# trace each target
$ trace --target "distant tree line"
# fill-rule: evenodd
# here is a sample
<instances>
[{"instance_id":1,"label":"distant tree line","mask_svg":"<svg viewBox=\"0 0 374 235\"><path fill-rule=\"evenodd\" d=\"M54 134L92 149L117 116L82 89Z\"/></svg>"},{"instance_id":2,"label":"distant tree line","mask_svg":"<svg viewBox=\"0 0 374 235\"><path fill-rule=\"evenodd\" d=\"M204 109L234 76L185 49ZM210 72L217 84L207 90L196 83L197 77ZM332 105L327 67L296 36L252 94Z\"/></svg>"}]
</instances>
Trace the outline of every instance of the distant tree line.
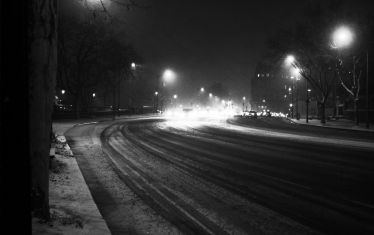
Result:
<instances>
[{"instance_id":1,"label":"distant tree line","mask_svg":"<svg viewBox=\"0 0 374 235\"><path fill-rule=\"evenodd\" d=\"M138 63L142 60L134 48L134 47L123 39L119 41L118 33L119 29L116 29L111 21L108 21L106 14L85 15L79 14L80 18L71 14L64 14L63 7L61 11L58 30L59 35L58 40L58 74L57 79L58 87L66 89L73 98L73 106L78 119L82 110L88 108L90 93L94 88L103 90L112 93L112 107L119 109L117 98L121 81L127 80L133 77L133 72L131 67L131 63L136 61Z\"/></svg>"}]
</instances>

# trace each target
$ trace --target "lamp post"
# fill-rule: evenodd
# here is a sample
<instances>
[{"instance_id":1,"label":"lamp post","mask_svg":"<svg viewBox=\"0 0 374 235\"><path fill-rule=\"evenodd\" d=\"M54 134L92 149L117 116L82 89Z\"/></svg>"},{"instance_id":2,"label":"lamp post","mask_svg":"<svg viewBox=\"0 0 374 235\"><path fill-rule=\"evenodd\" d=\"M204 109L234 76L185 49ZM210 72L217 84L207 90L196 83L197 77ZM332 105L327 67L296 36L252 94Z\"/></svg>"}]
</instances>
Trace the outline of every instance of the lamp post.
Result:
<instances>
[{"instance_id":1,"label":"lamp post","mask_svg":"<svg viewBox=\"0 0 374 235\"><path fill-rule=\"evenodd\" d=\"M309 104L310 100L309 99L310 95L309 95L311 91L312 90L308 88L308 84L306 83L307 88L306 101L306 123L310 122L309 121Z\"/></svg>"},{"instance_id":2,"label":"lamp post","mask_svg":"<svg viewBox=\"0 0 374 235\"><path fill-rule=\"evenodd\" d=\"M199 99L200 105L203 106L203 105L204 101L203 103L204 97L203 95L205 91L204 87L202 87L200 88Z\"/></svg>"},{"instance_id":3,"label":"lamp post","mask_svg":"<svg viewBox=\"0 0 374 235\"><path fill-rule=\"evenodd\" d=\"M131 64L131 67L134 71L136 69L136 65L133 61Z\"/></svg>"},{"instance_id":4,"label":"lamp post","mask_svg":"<svg viewBox=\"0 0 374 235\"><path fill-rule=\"evenodd\" d=\"M292 103L294 103L293 100L293 94L295 90L296 102L296 119L299 120L300 116L299 112L298 99L298 91L297 82L300 78L299 77L300 73L300 69L298 68L294 68L291 72L293 76L289 77L292 79L292 94L291 92L292 98ZM292 119L293 117L293 108L294 104L292 107ZM292 61L294 62L294 57L292 57Z\"/></svg>"},{"instance_id":5,"label":"lamp post","mask_svg":"<svg viewBox=\"0 0 374 235\"><path fill-rule=\"evenodd\" d=\"M155 103L154 104L155 112L159 111L158 110L158 91L155 91L154 96L155 94L154 101Z\"/></svg>"},{"instance_id":6,"label":"lamp post","mask_svg":"<svg viewBox=\"0 0 374 235\"><path fill-rule=\"evenodd\" d=\"M165 88L167 84L172 83L175 81L176 75L171 69L165 69L161 77L162 85L160 93L156 94L158 95L157 97L157 99L160 94L161 96L161 112L163 108L164 110L165 100L165 99L169 100L169 96L167 93ZM171 103L171 100L170 101Z\"/></svg>"},{"instance_id":7,"label":"lamp post","mask_svg":"<svg viewBox=\"0 0 374 235\"><path fill-rule=\"evenodd\" d=\"M174 105L176 109L177 105L177 101L176 101L178 97L178 95L176 94L173 95L175 105Z\"/></svg>"},{"instance_id":8,"label":"lamp post","mask_svg":"<svg viewBox=\"0 0 374 235\"><path fill-rule=\"evenodd\" d=\"M347 47L353 42L354 36L353 32L352 31L349 27L345 26L340 26L333 32L332 39L332 48L337 49L342 49ZM368 69L369 53L367 48L366 53L366 104L366 128L370 128L369 113L369 90L368 73L369 67ZM356 124L358 124L358 117L356 117ZM356 76L354 71L352 76ZM354 67L355 65L355 60L354 62Z\"/></svg>"},{"instance_id":9,"label":"lamp post","mask_svg":"<svg viewBox=\"0 0 374 235\"><path fill-rule=\"evenodd\" d=\"M243 101L243 113L244 111L244 105L246 98L244 95L242 99Z\"/></svg>"},{"instance_id":10,"label":"lamp post","mask_svg":"<svg viewBox=\"0 0 374 235\"><path fill-rule=\"evenodd\" d=\"M290 103L291 118L294 118L294 107L293 103L294 89L295 84L294 79L295 77L291 75L290 77L292 81L292 85L290 90L289 88L289 92L291 92L291 105ZM293 55L289 55L285 58L285 62L287 66L289 66L293 65L295 61L295 57ZM295 68L295 71L293 72L299 73L299 69Z\"/></svg>"}]
</instances>

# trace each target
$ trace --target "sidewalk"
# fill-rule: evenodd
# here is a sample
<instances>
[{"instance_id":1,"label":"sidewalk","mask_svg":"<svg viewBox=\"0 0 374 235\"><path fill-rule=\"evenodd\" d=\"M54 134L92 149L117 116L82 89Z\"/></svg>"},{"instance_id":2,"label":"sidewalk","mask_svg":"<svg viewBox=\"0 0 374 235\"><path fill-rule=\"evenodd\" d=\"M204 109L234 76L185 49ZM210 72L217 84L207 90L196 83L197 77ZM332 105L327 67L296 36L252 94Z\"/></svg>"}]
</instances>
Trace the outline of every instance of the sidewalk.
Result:
<instances>
[{"instance_id":1,"label":"sidewalk","mask_svg":"<svg viewBox=\"0 0 374 235\"><path fill-rule=\"evenodd\" d=\"M49 184L49 193L50 209L52 221L46 223L40 223L37 218L32 218L32 234L82 234L105 235L111 233L106 223L98 209L94 201L77 163L67 143L64 133L75 126L80 125L103 122L112 120L111 116L101 117L79 119L59 120L53 121L52 128L57 140L57 144L52 144L50 154L55 156L51 161L51 166ZM115 120L149 116L159 116L156 114L146 114L144 115L126 115L116 116Z\"/></svg>"},{"instance_id":2,"label":"sidewalk","mask_svg":"<svg viewBox=\"0 0 374 235\"><path fill-rule=\"evenodd\" d=\"M38 219L33 218L32 223L32 234L98 234L111 234L111 233L105 221L99 211L94 201L77 163L69 147L65 141L64 133L75 125L87 122L91 120L75 120L56 122L53 123L53 131L58 140L56 144L52 144L51 149L51 154L55 156L50 161L51 167L49 181L49 196L51 217L51 221L47 223L39 223ZM96 122L103 121L101 120L94 120Z\"/></svg>"},{"instance_id":3,"label":"sidewalk","mask_svg":"<svg viewBox=\"0 0 374 235\"><path fill-rule=\"evenodd\" d=\"M298 124L309 125L324 127L329 128L344 129L349 130L353 130L370 132L374 132L374 123L371 123L369 129L366 128L366 124L365 122L361 122L358 127L356 126L354 121L346 119L332 120L326 120L326 124L321 124L321 121L317 119L308 120L307 124L305 119L298 119L300 120L288 118L290 119L289 120L293 122Z\"/></svg>"}]
</instances>

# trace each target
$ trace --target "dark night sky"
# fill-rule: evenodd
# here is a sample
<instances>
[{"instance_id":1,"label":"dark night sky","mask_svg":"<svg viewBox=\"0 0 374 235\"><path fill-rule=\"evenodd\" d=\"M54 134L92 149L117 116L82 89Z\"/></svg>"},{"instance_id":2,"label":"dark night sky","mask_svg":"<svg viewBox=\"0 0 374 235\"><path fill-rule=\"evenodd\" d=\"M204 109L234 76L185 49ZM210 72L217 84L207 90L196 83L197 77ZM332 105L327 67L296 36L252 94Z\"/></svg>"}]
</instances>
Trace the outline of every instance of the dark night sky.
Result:
<instances>
[{"instance_id":1,"label":"dark night sky","mask_svg":"<svg viewBox=\"0 0 374 235\"><path fill-rule=\"evenodd\" d=\"M158 0L152 2L152 7L146 10L138 9L125 12L125 30L130 40L145 59L148 67L157 68L160 72L164 68L172 68L178 75L178 81L173 89L183 97L187 97L192 91L196 91L202 86L206 87L217 81L229 87L230 92L233 97L250 96L250 80L253 75L256 63L264 49L267 36L277 30L290 24L300 16L300 10L307 1L296 1L291 0L277 1L266 0L258 1L224 1Z\"/></svg>"}]
</instances>

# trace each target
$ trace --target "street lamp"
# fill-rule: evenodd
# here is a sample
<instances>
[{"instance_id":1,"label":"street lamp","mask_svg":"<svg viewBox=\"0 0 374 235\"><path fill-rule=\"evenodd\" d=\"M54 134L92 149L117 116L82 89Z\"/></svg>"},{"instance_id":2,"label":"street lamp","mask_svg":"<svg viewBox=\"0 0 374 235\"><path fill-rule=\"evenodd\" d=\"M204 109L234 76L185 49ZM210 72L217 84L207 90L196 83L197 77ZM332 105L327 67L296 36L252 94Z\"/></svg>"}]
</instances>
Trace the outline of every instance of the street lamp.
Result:
<instances>
[{"instance_id":1,"label":"street lamp","mask_svg":"<svg viewBox=\"0 0 374 235\"><path fill-rule=\"evenodd\" d=\"M65 90L63 88L61 91L62 96L63 95L65 94Z\"/></svg>"},{"instance_id":2,"label":"street lamp","mask_svg":"<svg viewBox=\"0 0 374 235\"><path fill-rule=\"evenodd\" d=\"M286 64L288 65L292 65L293 62L294 64L295 58L293 55L288 55L285 60Z\"/></svg>"},{"instance_id":3,"label":"street lamp","mask_svg":"<svg viewBox=\"0 0 374 235\"><path fill-rule=\"evenodd\" d=\"M174 94L173 97L175 101L174 100L175 105L175 109L177 106L177 102L176 101L178 97L178 95L176 94Z\"/></svg>"},{"instance_id":4,"label":"street lamp","mask_svg":"<svg viewBox=\"0 0 374 235\"><path fill-rule=\"evenodd\" d=\"M205 91L204 87L201 87L200 90L202 93Z\"/></svg>"},{"instance_id":5,"label":"street lamp","mask_svg":"<svg viewBox=\"0 0 374 235\"><path fill-rule=\"evenodd\" d=\"M131 64L131 67L134 71L136 69L136 65L133 61Z\"/></svg>"},{"instance_id":6,"label":"street lamp","mask_svg":"<svg viewBox=\"0 0 374 235\"><path fill-rule=\"evenodd\" d=\"M311 89L307 88L307 92L306 96L307 94L306 101L306 123L308 123L309 119L309 104L310 100L309 100ZM308 85L307 83L306 85Z\"/></svg>"},{"instance_id":7,"label":"street lamp","mask_svg":"<svg viewBox=\"0 0 374 235\"><path fill-rule=\"evenodd\" d=\"M176 76L174 72L172 70L168 69L167 68L164 72L162 77L164 82L164 85L165 87L165 83L169 83L174 81Z\"/></svg>"},{"instance_id":8,"label":"street lamp","mask_svg":"<svg viewBox=\"0 0 374 235\"><path fill-rule=\"evenodd\" d=\"M289 92L291 92L291 101L293 105L293 98L295 87L295 81L299 80L299 75L301 71L299 68L292 68L292 69L290 72L291 76L290 77L292 81L292 89L289 88ZM285 60L285 63L290 66L290 65L294 65L296 59L295 58L293 55L288 55ZM297 119L299 119L298 106L298 98L297 93L296 94L296 115ZM294 118L294 109L292 104L291 109L291 118ZM297 92L297 83L296 85L296 92Z\"/></svg>"},{"instance_id":9,"label":"street lamp","mask_svg":"<svg viewBox=\"0 0 374 235\"><path fill-rule=\"evenodd\" d=\"M154 96L155 94L154 101L155 102L154 105L155 110L157 113L158 107L158 91L155 91Z\"/></svg>"},{"instance_id":10,"label":"street lamp","mask_svg":"<svg viewBox=\"0 0 374 235\"><path fill-rule=\"evenodd\" d=\"M243 101L243 113L244 111L244 106L246 98L244 95L242 99Z\"/></svg>"},{"instance_id":11,"label":"street lamp","mask_svg":"<svg viewBox=\"0 0 374 235\"><path fill-rule=\"evenodd\" d=\"M354 35L353 30L346 26L342 25L343 26L340 26L333 32L332 37L332 42L331 47L335 49L342 49L347 47L352 43L354 39ZM366 53L366 104L366 128L370 128L369 119L369 70L368 65L369 57L369 53L367 48ZM356 121L358 124L358 119ZM355 63L354 61L354 65L355 67ZM352 75L355 76L355 74Z\"/></svg>"},{"instance_id":12,"label":"street lamp","mask_svg":"<svg viewBox=\"0 0 374 235\"><path fill-rule=\"evenodd\" d=\"M96 96L95 92L94 94L93 92L92 97L95 98Z\"/></svg>"},{"instance_id":13,"label":"street lamp","mask_svg":"<svg viewBox=\"0 0 374 235\"><path fill-rule=\"evenodd\" d=\"M213 94L211 93L209 93L209 98L212 98L213 96Z\"/></svg>"},{"instance_id":14,"label":"street lamp","mask_svg":"<svg viewBox=\"0 0 374 235\"><path fill-rule=\"evenodd\" d=\"M332 36L332 45L330 45L334 48L343 48L347 47L352 43L354 36L350 28L346 26L339 26L334 32Z\"/></svg>"},{"instance_id":15,"label":"street lamp","mask_svg":"<svg viewBox=\"0 0 374 235\"><path fill-rule=\"evenodd\" d=\"M298 102L298 92L297 81L300 80L299 75L300 75L300 71L302 71L298 68L294 68L292 71L292 74L295 76L291 76L291 79L293 79L293 84L295 89L296 101L296 119L299 120L300 116L298 108L299 107Z\"/></svg>"}]
</instances>

